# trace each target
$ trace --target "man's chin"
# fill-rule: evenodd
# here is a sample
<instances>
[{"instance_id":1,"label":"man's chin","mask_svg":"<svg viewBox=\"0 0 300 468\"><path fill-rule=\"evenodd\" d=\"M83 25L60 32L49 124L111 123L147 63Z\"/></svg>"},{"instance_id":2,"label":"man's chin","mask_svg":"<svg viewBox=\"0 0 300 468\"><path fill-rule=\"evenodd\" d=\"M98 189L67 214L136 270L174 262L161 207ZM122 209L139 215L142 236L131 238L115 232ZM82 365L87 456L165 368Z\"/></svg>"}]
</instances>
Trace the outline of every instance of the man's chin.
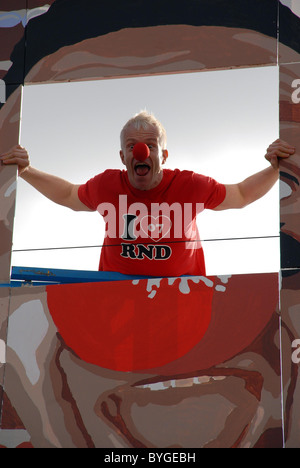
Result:
<instances>
[{"instance_id":1,"label":"man's chin","mask_svg":"<svg viewBox=\"0 0 300 468\"><path fill-rule=\"evenodd\" d=\"M135 174L135 175L132 181L130 181L134 188L141 190L149 190L152 188L153 182L152 178L148 174L144 176L139 176Z\"/></svg>"},{"instance_id":2,"label":"man's chin","mask_svg":"<svg viewBox=\"0 0 300 468\"><path fill-rule=\"evenodd\" d=\"M149 171L146 175L140 176L134 172L135 173L128 173L128 176L130 184L136 189L144 191L146 190L150 190L156 187L161 181L163 176L162 172L158 172L156 173L152 170L153 171Z\"/></svg>"}]
</instances>

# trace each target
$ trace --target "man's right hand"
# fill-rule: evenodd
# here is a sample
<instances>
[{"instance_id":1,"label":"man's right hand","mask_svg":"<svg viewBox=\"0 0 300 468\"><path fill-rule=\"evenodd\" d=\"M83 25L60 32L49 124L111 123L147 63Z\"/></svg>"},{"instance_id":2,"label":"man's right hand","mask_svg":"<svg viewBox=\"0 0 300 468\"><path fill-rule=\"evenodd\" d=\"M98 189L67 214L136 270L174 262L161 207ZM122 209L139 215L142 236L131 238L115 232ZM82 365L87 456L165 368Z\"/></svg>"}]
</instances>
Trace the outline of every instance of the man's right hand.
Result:
<instances>
[{"instance_id":1,"label":"man's right hand","mask_svg":"<svg viewBox=\"0 0 300 468\"><path fill-rule=\"evenodd\" d=\"M7 152L0 155L0 161L5 165L16 164L18 167L18 172L19 176L31 185L42 194L55 203L69 208L75 211L91 211L88 207L81 202L78 196L78 191L79 185L75 185L65 180L58 177L38 170L31 166L28 153L26 149L20 145L16 145Z\"/></svg>"},{"instance_id":2,"label":"man's right hand","mask_svg":"<svg viewBox=\"0 0 300 468\"><path fill-rule=\"evenodd\" d=\"M19 145L15 145L17 146L12 147L9 151L0 155L0 159L4 165L16 164L18 167L18 172L19 176L25 171L26 171L30 164L29 156L27 150L23 147Z\"/></svg>"}]
</instances>

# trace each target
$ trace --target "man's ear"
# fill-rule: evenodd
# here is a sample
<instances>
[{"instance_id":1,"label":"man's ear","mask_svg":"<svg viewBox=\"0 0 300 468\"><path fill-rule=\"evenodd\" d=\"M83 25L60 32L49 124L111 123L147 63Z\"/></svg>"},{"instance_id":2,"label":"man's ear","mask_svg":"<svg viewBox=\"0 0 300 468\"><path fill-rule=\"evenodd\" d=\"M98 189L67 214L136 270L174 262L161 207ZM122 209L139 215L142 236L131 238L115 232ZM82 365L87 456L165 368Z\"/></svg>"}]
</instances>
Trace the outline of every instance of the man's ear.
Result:
<instances>
[{"instance_id":1,"label":"man's ear","mask_svg":"<svg viewBox=\"0 0 300 468\"><path fill-rule=\"evenodd\" d=\"M163 165L166 161L168 157L168 149L167 151L166 149L162 151L162 163Z\"/></svg>"},{"instance_id":2,"label":"man's ear","mask_svg":"<svg viewBox=\"0 0 300 468\"><path fill-rule=\"evenodd\" d=\"M121 160L124 165L126 165L125 162L125 158L124 154L122 150L119 151L121 152L119 152Z\"/></svg>"}]
</instances>

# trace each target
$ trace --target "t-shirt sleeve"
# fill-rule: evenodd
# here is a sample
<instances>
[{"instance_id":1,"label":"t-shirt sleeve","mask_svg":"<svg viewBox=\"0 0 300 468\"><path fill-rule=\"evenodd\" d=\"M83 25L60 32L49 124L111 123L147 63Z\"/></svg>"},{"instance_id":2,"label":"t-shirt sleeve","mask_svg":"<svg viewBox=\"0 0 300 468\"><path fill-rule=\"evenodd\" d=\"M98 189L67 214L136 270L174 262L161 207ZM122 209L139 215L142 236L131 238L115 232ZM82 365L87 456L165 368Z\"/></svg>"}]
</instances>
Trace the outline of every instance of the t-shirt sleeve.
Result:
<instances>
[{"instance_id":1,"label":"t-shirt sleeve","mask_svg":"<svg viewBox=\"0 0 300 468\"><path fill-rule=\"evenodd\" d=\"M193 173L193 177L194 189L196 193L196 197L199 198L200 203L203 203L205 209L213 209L220 205L224 201L226 194L226 189L225 185L218 182L214 179L210 177L204 176L200 174Z\"/></svg>"},{"instance_id":2,"label":"t-shirt sleeve","mask_svg":"<svg viewBox=\"0 0 300 468\"><path fill-rule=\"evenodd\" d=\"M96 211L100 201L99 199L100 195L99 191L99 187L101 187L101 182L102 174L99 174L85 183L79 186L78 192L78 196L81 202L85 204L89 209Z\"/></svg>"}]
</instances>

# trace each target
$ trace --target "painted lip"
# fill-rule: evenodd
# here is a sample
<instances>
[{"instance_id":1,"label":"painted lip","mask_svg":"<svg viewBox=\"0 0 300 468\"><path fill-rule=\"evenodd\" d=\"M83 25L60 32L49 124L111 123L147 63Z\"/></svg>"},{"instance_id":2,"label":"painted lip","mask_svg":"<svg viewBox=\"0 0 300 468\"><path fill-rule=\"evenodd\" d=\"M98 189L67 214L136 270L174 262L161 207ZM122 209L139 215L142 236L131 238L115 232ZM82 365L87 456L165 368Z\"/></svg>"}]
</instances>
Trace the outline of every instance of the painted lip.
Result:
<instances>
[{"instance_id":1,"label":"painted lip","mask_svg":"<svg viewBox=\"0 0 300 468\"><path fill-rule=\"evenodd\" d=\"M145 448L149 443L155 447L156 434L156 426L165 425L165 416L169 417L173 415L173 421L182 421L182 410L188 409L192 404L200 425L207 415L207 402L205 398L215 398L214 403L216 410L212 419L212 424L220 424L220 430L215 431L213 437L205 437L199 445L204 447L210 443L222 441L223 431L231 431L233 428L236 434L228 443L228 447L237 447L244 442L245 430L244 413L250 407L247 429L258 410L264 385L264 378L259 371L230 368L212 368L197 375L189 374L183 374L166 379L163 375L150 379L145 379L119 387L100 397L95 406L95 412L99 416L108 418L120 431L127 440L134 440L141 444L146 443ZM167 447L177 447L179 439L195 427L190 418L185 420L183 434L177 424L172 424L169 429ZM224 400L228 406L226 414L217 414L219 408L224 408ZM147 407L153 407L153 415L148 419ZM141 431L140 420L144 416L145 430ZM138 409L138 414L134 410L129 413L129 408L134 409L135 404ZM142 414L145 408L147 413ZM217 397L222 397L222 401Z\"/></svg>"}]
</instances>

